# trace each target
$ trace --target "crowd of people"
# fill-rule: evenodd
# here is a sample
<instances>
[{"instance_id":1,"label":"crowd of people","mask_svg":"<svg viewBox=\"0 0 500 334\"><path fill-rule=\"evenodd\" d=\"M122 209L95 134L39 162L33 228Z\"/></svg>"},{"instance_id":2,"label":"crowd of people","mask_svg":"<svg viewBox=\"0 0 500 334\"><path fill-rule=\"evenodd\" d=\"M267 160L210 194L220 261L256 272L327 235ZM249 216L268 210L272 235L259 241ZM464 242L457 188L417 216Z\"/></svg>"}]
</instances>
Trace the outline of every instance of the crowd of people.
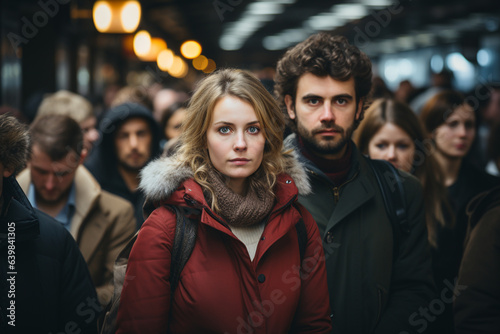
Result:
<instances>
[{"instance_id":1,"label":"crowd of people","mask_svg":"<svg viewBox=\"0 0 500 334\"><path fill-rule=\"evenodd\" d=\"M30 125L9 115L0 115L0 329L2 333L167 333L500 333L500 268L499 169L500 87L490 84L480 103L472 106L467 94L452 89L448 72L437 74L432 89L416 92L409 81L402 82L397 92L390 92L373 73L370 58L343 37L319 32L288 50L277 63L272 91L250 72L238 69L221 69L206 77L188 95L165 87L152 96L130 85L116 92L107 109L98 115L88 99L64 90L44 97ZM126 273L117 275L116 267L126 263Z\"/></svg>"}]
</instances>

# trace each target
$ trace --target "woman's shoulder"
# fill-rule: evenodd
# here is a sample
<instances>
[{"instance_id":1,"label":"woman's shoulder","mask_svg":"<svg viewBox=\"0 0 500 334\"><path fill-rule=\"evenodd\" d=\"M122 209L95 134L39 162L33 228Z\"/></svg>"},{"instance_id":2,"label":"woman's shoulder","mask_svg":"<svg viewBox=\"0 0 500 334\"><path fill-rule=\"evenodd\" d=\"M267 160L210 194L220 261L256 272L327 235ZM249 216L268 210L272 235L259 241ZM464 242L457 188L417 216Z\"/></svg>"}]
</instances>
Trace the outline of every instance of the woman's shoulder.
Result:
<instances>
[{"instance_id":1,"label":"woman's shoulder","mask_svg":"<svg viewBox=\"0 0 500 334\"><path fill-rule=\"evenodd\" d=\"M180 161L170 157L162 157L151 162L145 167L144 167L140 174L141 181L139 187L147 199L156 202L160 202L165 200L171 196L183 182L193 177L193 173L192 170Z\"/></svg>"}]
</instances>

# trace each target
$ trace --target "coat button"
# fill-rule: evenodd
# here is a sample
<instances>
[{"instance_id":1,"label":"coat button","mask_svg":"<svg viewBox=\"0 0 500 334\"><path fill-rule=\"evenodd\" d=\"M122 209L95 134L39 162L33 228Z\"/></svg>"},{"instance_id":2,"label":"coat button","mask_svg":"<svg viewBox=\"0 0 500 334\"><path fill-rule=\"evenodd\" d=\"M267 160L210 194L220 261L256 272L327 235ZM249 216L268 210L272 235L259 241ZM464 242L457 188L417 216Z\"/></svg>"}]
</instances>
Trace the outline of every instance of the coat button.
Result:
<instances>
[{"instance_id":1,"label":"coat button","mask_svg":"<svg viewBox=\"0 0 500 334\"><path fill-rule=\"evenodd\" d=\"M333 241L333 234L332 232L328 232L326 238L326 242L328 243L332 243Z\"/></svg>"},{"instance_id":2,"label":"coat button","mask_svg":"<svg viewBox=\"0 0 500 334\"><path fill-rule=\"evenodd\" d=\"M258 282L260 283L264 283L264 282L266 278L264 274L260 274L258 277Z\"/></svg>"}]
</instances>

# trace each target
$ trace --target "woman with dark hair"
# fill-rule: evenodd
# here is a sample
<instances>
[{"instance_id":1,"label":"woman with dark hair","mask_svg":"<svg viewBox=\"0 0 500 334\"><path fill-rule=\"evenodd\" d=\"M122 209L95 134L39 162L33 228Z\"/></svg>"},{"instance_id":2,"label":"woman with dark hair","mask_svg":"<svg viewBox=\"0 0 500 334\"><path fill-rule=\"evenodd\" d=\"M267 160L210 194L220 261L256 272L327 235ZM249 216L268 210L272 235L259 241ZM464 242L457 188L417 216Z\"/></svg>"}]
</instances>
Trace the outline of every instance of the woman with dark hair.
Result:
<instances>
[{"instance_id":1,"label":"woman with dark hair","mask_svg":"<svg viewBox=\"0 0 500 334\"><path fill-rule=\"evenodd\" d=\"M450 213L447 201L446 189L443 183L443 176L433 153L433 148L430 141L426 139L425 133L422 125L417 117L407 105L393 99L379 99L374 101L365 113L365 118L354 134L353 139L362 153L367 155L374 159L388 160L397 168L414 175L419 179L423 187L426 222L429 242L435 251L438 247L437 240L437 233L440 228L451 228L453 219L445 219L446 213Z\"/></svg>"},{"instance_id":2,"label":"woman with dark hair","mask_svg":"<svg viewBox=\"0 0 500 334\"><path fill-rule=\"evenodd\" d=\"M471 147L476 135L476 129L475 125L476 119L473 108L467 103L463 95L456 91L448 90L439 93L428 101L424 106L420 115L422 121L435 149L434 155L440 167L444 177L443 181L448 191L448 200L455 218L455 223L452 230L444 230L438 237L438 243L441 256L435 260L434 267L440 270L441 276L437 281L438 291L442 291L447 285L455 283L462 258L468 218L466 212L467 205L472 198L482 192L490 189L498 183L499 179L489 175L484 171L478 168L465 158ZM446 307L447 314L451 311L451 307Z\"/></svg>"},{"instance_id":3,"label":"woman with dark hair","mask_svg":"<svg viewBox=\"0 0 500 334\"><path fill-rule=\"evenodd\" d=\"M310 189L307 177L293 155L282 152L283 142L284 117L276 102L257 79L247 72L236 70L221 70L207 77L198 87L189 103L183 125L179 150L171 157L158 160L147 166L142 173L141 187L147 196L146 208L150 205L156 207L142 227L130 255L117 318L117 333L229 333L243 332L282 333L327 333L331 332L328 291L322 244L317 226L312 217L297 201L298 192L307 193ZM180 275L180 281L172 295L169 281L176 215L164 205L172 205L202 212L190 218L197 220L197 233L194 248ZM305 224L302 236L307 240L302 266L299 239L300 233L295 224Z\"/></svg>"}]
</instances>

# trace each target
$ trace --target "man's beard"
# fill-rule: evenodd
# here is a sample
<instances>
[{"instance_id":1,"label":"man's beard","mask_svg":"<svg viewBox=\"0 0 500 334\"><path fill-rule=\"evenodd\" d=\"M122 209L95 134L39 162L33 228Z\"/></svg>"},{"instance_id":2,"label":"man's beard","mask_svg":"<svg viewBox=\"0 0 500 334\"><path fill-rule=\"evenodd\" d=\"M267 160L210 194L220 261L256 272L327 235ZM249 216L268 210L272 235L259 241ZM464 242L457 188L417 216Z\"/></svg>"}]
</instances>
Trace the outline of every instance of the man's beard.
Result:
<instances>
[{"instance_id":1,"label":"man's beard","mask_svg":"<svg viewBox=\"0 0 500 334\"><path fill-rule=\"evenodd\" d=\"M146 165L149 161L149 159L139 166L136 166L128 164L127 162L119 159L117 159L118 165L128 172L137 173L139 173Z\"/></svg>"},{"instance_id":2,"label":"man's beard","mask_svg":"<svg viewBox=\"0 0 500 334\"><path fill-rule=\"evenodd\" d=\"M297 120L297 130L298 134L301 138L304 145L308 150L320 156L336 154L342 151L342 150L348 143L355 128L355 123L352 124L347 130L335 124L322 124L322 126L314 129L310 131L307 129ZM332 129L338 131L340 136L340 140L336 141L332 138L331 140L324 140L322 143L317 140L314 135L319 132L326 129Z\"/></svg>"}]
</instances>

